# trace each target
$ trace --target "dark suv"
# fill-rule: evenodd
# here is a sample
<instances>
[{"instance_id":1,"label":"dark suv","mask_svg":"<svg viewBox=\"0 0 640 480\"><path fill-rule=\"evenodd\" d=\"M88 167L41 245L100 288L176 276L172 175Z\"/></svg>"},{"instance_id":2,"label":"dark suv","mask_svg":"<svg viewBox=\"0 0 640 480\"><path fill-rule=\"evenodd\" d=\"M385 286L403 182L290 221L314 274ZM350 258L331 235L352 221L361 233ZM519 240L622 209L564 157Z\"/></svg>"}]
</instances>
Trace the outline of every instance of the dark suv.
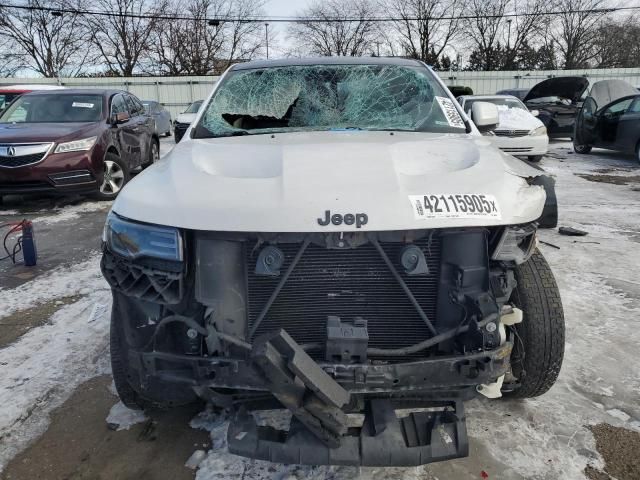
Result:
<instances>
[{"instance_id":1,"label":"dark suv","mask_svg":"<svg viewBox=\"0 0 640 480\"><path fill-rule=\"evenodd\" d=\"M75 193L92 193L102 199L113 199L129 179L131 170L140 166L145 167L159 158L159 141L155 132L153 119L145 113L145 109L139 99L125 91L111 90L68 89L54 93L45 91L29 93L14 101L0 116L0 195L48 192Z\"/></svg>"}]
</instances>

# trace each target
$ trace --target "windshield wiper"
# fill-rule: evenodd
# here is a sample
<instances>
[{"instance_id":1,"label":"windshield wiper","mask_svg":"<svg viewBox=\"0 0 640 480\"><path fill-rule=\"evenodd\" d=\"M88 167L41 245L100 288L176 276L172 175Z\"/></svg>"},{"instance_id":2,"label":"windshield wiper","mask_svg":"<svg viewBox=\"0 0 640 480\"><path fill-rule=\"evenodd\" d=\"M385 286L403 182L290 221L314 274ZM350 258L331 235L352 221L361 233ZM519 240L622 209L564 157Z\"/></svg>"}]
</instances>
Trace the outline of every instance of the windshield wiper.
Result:
<instances>
[{"instance_id":1,"label":"windshield wiper","mask_svg":"<svg viewBox=\"0 0 640 480\"><path fill-rule=\"evenodd\" d=\"M209 137L210 138L231 137L236 136L240 136L249 135L251 134L247 131L243 130L238 130L240 131L236 131L226 132Z\"/></svg>"}]
</instances>

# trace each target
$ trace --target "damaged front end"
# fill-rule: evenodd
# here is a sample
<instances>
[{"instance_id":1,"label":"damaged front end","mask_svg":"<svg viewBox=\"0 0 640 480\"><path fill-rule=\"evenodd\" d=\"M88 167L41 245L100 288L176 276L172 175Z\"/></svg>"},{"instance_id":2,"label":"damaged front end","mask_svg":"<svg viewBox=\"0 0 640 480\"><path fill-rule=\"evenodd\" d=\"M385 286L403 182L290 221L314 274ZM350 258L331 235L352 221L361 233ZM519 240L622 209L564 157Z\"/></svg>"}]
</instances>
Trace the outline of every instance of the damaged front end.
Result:
<instances>
[{"instance_id":1,"label":"damaged front end","mask_svg":"<svg viewBox=\"0 0 640 480\"><path fill-rule=\"evenodd\" d=\"M468 451L463 402L483 390L499 397L503 379L509 375L513 339L503 320L518 313L508 302L515 284L513 266L526 260L535 247L535 224L506 227L343 233L232 233L169 229L155 234L165 254L161 259L139 253L144 250L120 223L133 223L112 214L107 224L102 269L114 292L114 306L126 345L131 384L142 395L162 397L162 391L171 393L170 404L188 398L174 392L193 393L237 414L228 431L229 451L244 456L285 463L364 465L415 465L464 456ZM289 430L257 424L249 410L284 408L292 412ZM354 425L351 414L364 413L364 420ZM398 413L400 409L421 409L405 415Z\"/></svg>"}]
</instances>

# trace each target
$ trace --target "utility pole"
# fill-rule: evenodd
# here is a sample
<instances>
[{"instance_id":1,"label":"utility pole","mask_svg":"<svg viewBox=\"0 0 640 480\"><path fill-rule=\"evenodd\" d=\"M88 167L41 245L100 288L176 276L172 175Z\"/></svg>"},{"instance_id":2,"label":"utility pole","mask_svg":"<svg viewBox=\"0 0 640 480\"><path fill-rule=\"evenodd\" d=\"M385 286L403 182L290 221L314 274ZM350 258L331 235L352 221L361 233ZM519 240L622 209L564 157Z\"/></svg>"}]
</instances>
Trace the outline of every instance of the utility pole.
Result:
<instances>
[{"instance_id":1,"label":"utility pole","mask_svg":"<svg viewBox=\"0 0 640 480\"><path fill-rule=\"evenodd\" d=\"M508 50L510 50L510 35L512 19L510 17L508 20L507 18L508 30L507 49Z\"/></svg>"},{"instance_id":2,"label":"utility pole","mask_svg":"<svg viewBox=\"0 0 640 480\"><path fill-rule=\"evenodd\" d=\"M265 31L266 49L266 58L269 59L269 42L268 29L269 23L265 23Z\"/></svg>"}]
</instances>

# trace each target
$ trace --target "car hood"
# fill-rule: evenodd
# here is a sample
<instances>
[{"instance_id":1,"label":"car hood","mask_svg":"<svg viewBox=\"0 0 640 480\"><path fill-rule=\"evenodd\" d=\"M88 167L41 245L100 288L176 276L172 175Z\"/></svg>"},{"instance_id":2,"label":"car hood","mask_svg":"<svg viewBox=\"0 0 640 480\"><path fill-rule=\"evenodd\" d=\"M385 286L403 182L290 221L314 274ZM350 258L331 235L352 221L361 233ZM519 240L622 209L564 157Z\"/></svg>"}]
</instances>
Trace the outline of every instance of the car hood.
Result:
<instances>
[{"instance_id":1,"label":"car hood","mask_svg":"<svg viewBox=\"0 0 640 480\"><path fill-rule=\"evenodd\" d=\"M639 95L640 93L636 88L627 82L622 80L605 80L594 83L591 88L589 95L595 101L598 108L603 107L616 100L625 97Z\"/></svg>"},{"instance_id":2,"label":"car hood","mask_svg":"<svg viewBox=\"0 0 640 480\"><path fill-rule=\"evenodd\" d=\"M523 101L526 102L538 98L555 96L570 99L575 103L579 101L582 95L587 88L589 83L585 77L558 77L545 80L537 84L528 92Z\"/></svg>"},{"instance_id":3,"label":"car hood","mask_svg":"<svg viewBox=\"0 0 640 480\"><path fill-rule=\"evenodd\" d=\"M189 124L190 124L195 120L197 113L182 113L176 116L176 122L180 123Z\"/></svg>"},{"instance_id":4,"label":"car hood","mask_svg":"<svg viewBox=\"0 0 640 480\"><path fill-rule=\"evenodd\" d=\"M529 112L519 108L509 108L506 106L502 106L498 105L499 122L497 130L532 130L544 125L541 121Z\"/></svg>"},{"instance_id":5,"label":"car hood","mask_svg":"<svg viewBox=\"0 0 640 480\"><path fill-rule=\"evenodd\" d=\"M315 132L189 140L178 144L169 155L139 175L122 190L113 206L114 213L133 220L199 230L257 232L307 232L404 230L461 226L481 226L524 223L537 219L541 214L545 199L543 187L529 185L525 180L545 173L495 149L485 137L470 135L385 132ZM466 195L491 195L499 207L499 217L417 219L411 195ZM362 225L320 225L328 210L330 215L367 214L368 222Z\"/></svg>"},{"instance_id":6,"label":"car hood","mask_svg":"<svg viewBox=\"0 0 640 480\"><path fill-rule=\"evenodd\" d=\"M104 122L94 122L90 123L4 123L0 124L0 143L18 143L23 142L27 143L40 142L57 142L66 141L72 139L81 139L87 136L91 136L104 125Z\"/></svg>"}]
</instances>

